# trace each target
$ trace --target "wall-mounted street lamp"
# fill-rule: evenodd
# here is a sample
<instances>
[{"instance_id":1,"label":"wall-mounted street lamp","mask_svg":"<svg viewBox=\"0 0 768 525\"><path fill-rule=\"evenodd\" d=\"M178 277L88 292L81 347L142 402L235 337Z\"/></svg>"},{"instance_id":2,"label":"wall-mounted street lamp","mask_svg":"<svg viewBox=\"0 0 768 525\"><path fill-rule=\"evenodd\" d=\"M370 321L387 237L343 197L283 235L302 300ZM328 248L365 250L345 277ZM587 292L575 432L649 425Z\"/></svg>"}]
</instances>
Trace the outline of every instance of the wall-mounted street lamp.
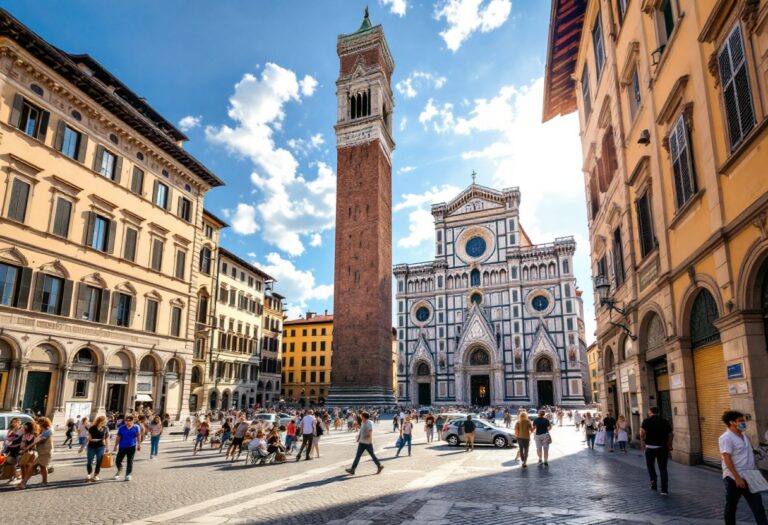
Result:
<instances>
[{"instance_id":1,"label":"wall-mounted street lamp","mask_svg":"<svg viewBox=\"0 0 768 525\"><path fill-rule=\"evenodd\" d=\"M609 310L609 323L614 326L621 328L623 332L627 334L633 341L637 340L637 336L632 333L626 324L614 322L611 318L611 312L615 311L623 317L626 316L626 311L623 309L617 306L617 302L609 296L610 284L607 278L603 275L599 275L593 279L595 288L597 290L600 306L607 306Z\"/></svg>"}]
</instances>

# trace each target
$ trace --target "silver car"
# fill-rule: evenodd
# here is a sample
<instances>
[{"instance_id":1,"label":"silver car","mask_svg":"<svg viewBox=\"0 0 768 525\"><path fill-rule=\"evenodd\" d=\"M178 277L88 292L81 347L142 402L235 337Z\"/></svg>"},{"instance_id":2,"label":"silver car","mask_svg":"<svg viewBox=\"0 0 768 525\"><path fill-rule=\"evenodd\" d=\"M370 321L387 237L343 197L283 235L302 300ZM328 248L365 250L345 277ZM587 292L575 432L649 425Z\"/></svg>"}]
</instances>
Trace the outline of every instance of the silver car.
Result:
<instances>
[{"instance_id":1,"label":"silver car","mask_svg":"<svg viewBox=\"0 0 768 525\"><path fill-rule=\"evenodd\" d=\"M516 443L516 439L513 432L508 429L503 428L492 425L487 422L472 419L476 426L474 444L491 444L499 448L509 447ZM465 419L455 419L446 424L443 428L443 440L452 446L457 446L464 442L464 435L463 426Z\"/></svg>"},{"instance_id":2,"label":"silver car","mask_svg":"<svg viewBox=\"0 0 768 525\"><path fill-rule=\"evenodd\" d=\"M19 418L22 425L29 421L33 421L33 418L29 415L24 413L10 412L0 412L0 441L5 441L9 429L10 421L14 418Z\"/></svg>"}]
</instances>

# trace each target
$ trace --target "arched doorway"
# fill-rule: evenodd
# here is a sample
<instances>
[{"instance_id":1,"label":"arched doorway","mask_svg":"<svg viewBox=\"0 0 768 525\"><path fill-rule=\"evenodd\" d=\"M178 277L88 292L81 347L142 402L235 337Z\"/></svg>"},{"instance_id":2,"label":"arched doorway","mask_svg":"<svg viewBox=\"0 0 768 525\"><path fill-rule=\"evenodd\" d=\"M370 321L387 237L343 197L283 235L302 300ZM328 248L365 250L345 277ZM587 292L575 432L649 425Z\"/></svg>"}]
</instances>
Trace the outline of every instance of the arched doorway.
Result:
<instances>
[{"instance_id":1,"label":"arched doorway","mask_svg":"<svg viewBox=\"0 0 768 525\"><path fill-rule=\"evenodd\" d=\"M429 365L426 362L422 361L417 364L416 369L417 396L419 405L424 406L429 406L432 404L431 381L431 373Z\"/></svg>"},{"instance_id":2,"label":"arched doorway","mask_svg":"<svg viewBox=\"0 0 768 525\"><path fill-rule=\"evenodd\" d=\"M157 368L157 363L154 357L147 355L140 361L139 370L137 376L135 404L134 409L139 410L153 407L153 396L152 394L155 390L155 380Z\"/></svg>"},{"instance_id":3,"label":"arched doorway","mask_svg":"<svg viewBox=\"0 0 768 525\"><path fill-rule=\"evenodd\" d=\"M618 414L618 391L617 378L615 366L616 361L613 347L607 346L603 358L603 365L605 382L606 396L605 401L607 406L603 407L606 411L610 410L614 414Z\"/></svg>"},{"instance_id":4,"label":"arched doorway","mask_svg":"<svg viewBox=\"0 0 768 525\"><path fill-rule=\"evenodd\" d=\"M542 356L535 362L535 369L537 377L536 385L537 389L537 398L539 407L544 406L555 406L554 383L551 377L554 372L554 368L552 360L546 356Z\"/></svg>"},{"instance_id":5,"label":"arched doorway","mask_svg":"<svg viewBox=\"0 0 768 525\"><path fill-rule=\"evenodd\" d=\"M227 390L225 390L222 395L221 404L221 410L228 410L229 408L230 396L230 392Z\"/></svg>"},{"instance_id":6,"label":"arched doorway","mask_svg":"<svg viewBox=\"0 0 768 525\"><path fill-rule=\"evenodd\" d=\"M10 410L12 405L10 387L10 376L11 364L14 352L12 347L4 340L0 339L0 409Z\"/></svg>"},{"instance_id":7,"label":"arched doorway","mask_svg":"<svg viewBox=\"0 0 768 525\"><path fill-rule=\"evenodd\" d=\"M644 360L648 361L649 380L655 391L656 404L660 411L660 415L672 424L672 412L668 365L666 355L656 357L659 353L664 351L664 346L666 342L664 323L659 314L651 312L642 325L640 337L640 352ZM636 424L633 428L637 428Z\"/></svg>"},{"instance_id":8,"label":"arched doorway","mask_svg":"<svg viewBox=\"0 0 768 525\"><path fill-rule=\"evenodd\" d=\"M481 407L490 405L491 399L491 388L490 369L491 361L489 352L484 348L479 347L470 351L468 359L468 372L470 376L470 404Z\"/></svg>"},{"instance_id":9,"label":"arched doorway","mask_svg":"<svg viewBox=\"0 0 768 525\"><path fill-rule=\"evenodd\" d=\"M106 381L107 386L106 391L105 410L109 413L122 414L127 410L129 401L128 396L128 388L131 370L131 360L128 354L122 351L119 351L108 358Z\"/></svg>"},{"instance_id":10,"label":"arched doorway","mask_svg":"<svg viewBox=\"0 0 768 525\"><path fill-rule=\"evenodd\" d=\"M209 406L210 410L216 410L218 401L218 393L216 390L212 390L209 395Z\"/></svg>"},{"instance_id":11,"label":"arched doorway","mask_svg":"<svg viewBox=\"0 0 768 525\"><path fill-rule=\"evenodd\" d=\"M50 345L39 345L29 355L29 371L27 372L22 408L26 412L51 416L54 408L55 384L59 381L57 369L61 359L61 355L57 348Z\"/></svg>"},{"instance_id":12,"label":"arched doorway","mask_svg":"<svg viewBox=\"0 0 768 525\"><path fill-rule=\"evenodd\" d=\"M725 372L726 368L719 332L714 323L719 317L717 304L711 293L705 289L700 289L695 295L690 309L689 330L694 370L699 429L701 440L702 460L707 463L720 465L720 456L718 438L724 429L720 419L725 411L730 409L730 399Z\"/></svg>"}]
</instances>

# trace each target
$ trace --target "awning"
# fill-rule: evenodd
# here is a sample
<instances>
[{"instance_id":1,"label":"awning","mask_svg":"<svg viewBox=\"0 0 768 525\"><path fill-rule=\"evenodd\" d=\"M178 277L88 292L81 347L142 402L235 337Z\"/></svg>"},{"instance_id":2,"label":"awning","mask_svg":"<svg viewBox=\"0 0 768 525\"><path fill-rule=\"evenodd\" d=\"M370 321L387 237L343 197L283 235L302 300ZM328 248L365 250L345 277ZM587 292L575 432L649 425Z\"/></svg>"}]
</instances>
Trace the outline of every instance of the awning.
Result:
<instances>
[{"instance_id":1,"label":"awning","mask_svg":"<svg viewBox=\"0 0 768 525\"><path fill-rule=\"evenodd\" d=\"M153 400L152 399L151 395L145 394L137 394L136 399L137 402L150 402Z\"/></svg>"}]
</instances>

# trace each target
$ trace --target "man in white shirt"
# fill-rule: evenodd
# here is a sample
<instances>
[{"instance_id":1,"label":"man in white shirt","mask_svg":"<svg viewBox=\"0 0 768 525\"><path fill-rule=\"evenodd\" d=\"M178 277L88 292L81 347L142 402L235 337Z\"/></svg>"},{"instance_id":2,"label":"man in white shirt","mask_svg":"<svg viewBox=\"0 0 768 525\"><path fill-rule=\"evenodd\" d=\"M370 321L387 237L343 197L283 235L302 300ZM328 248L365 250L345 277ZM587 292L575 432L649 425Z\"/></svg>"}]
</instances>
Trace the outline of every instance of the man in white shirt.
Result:
<instances>
[{"instance_id":1,"label":"man in white shirt","mask_svg":"<svg viewBox=\"0 0 768 525\"><path fill-rule=\"evenodd\" d=\"M305 460L311 460L310 453L312 447L317 421L313 414L313 410L310 409L301 420L299 425L303 436L302 444L296 458L297 463L301 458L302 451L306 448Z\"/></svg>"},{"instance_id":2,"label":"man in white shirt","mask_svg":"<svg viewBox=\"0 0 768 525\"><path fill-rule=\"evenodd\" d=\"M370 420L370 416L368 412L362 410L361 415L362 421L357 437L358 447L355 459L351 468L344 470L351 475L354 475L357 467L364 451L368 451L377 467L377 474L381 472L384 467L377 458L374 452L372 438L373 440L373 424Z\"/></svg>"},{"instance_id":3,"label":"man in white shirt","mask_svg":"<svg viewBox=\"0 0 768 525\"><path fill-rule=\"evenodd\" d=\"M768 525L768 518L763 506L761 493L751 493L743 476L747 470L756 470L753 448L750 440L744 433L747 427L744 414L737 411L726 411L721 419L728 429L719 439L719 448L722 458L723 479L726 491L726 499L724 515L726 525L735 525L737 506L740 498L744 497L753 513L758 525Z\"/></svg>"}]
</instances>

